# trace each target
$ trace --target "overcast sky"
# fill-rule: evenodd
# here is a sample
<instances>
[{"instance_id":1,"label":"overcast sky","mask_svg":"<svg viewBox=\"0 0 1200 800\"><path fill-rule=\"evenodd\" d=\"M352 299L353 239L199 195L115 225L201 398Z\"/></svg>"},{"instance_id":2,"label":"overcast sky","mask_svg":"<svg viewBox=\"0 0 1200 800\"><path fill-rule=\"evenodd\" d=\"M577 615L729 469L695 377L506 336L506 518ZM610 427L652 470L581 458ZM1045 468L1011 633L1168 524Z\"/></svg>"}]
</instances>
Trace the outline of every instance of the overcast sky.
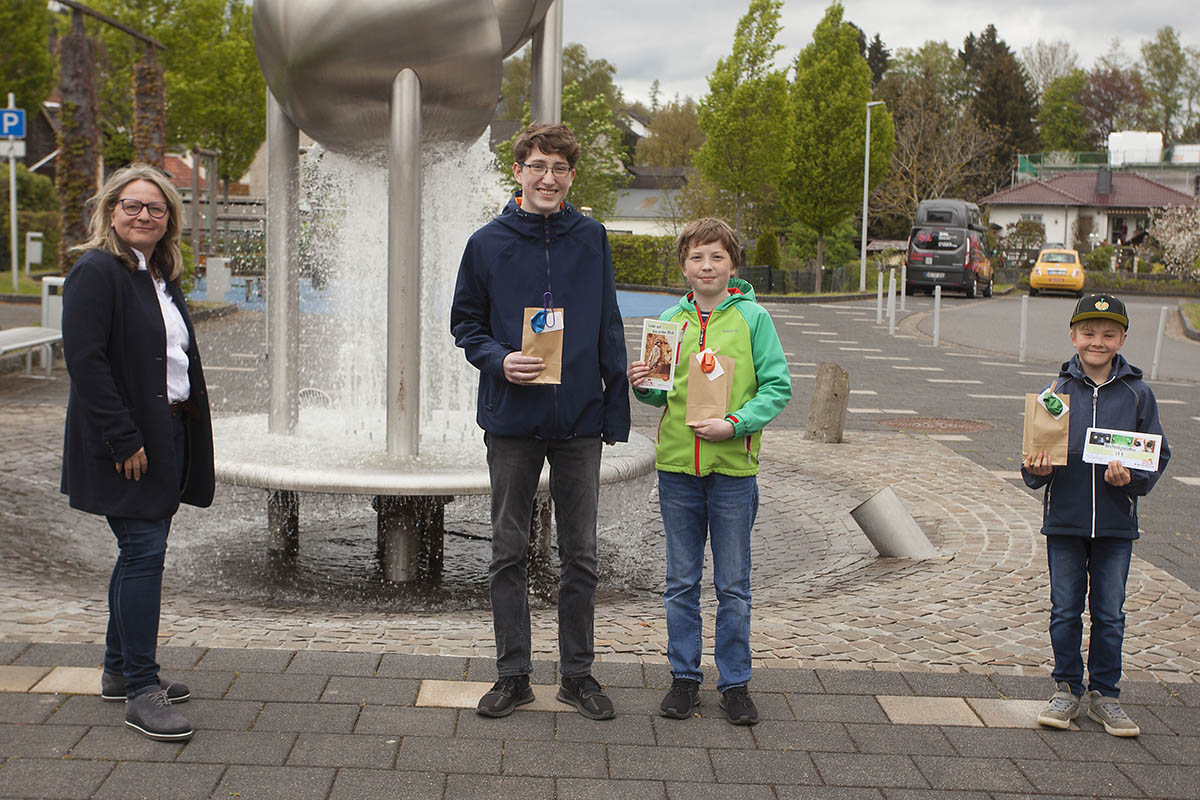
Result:
<instances>
[{"instance_id":1,"label":"overcast sky","mask_svg":"<svg viewBox=\"0 0 1200 800\"><path fill-rule=\"evenodd\" d=\"M968 33L980 33L989 24L995 24L1000 36L1019 57L1021 49L1040 40L1067 40L1073 44L1082 68L1090 68L1097 56L1106 53L1114 36L1122 41L1127 58L1136 58L1142 42L1153 38L1158 29L1171 24L1185 46L1200 47L1200 18L1193 0L1083 0L982 2L973 0L952 3L945 0L844 0L845 19L864 29L869 40L878 33L889 50L920 47L927 40L945 41L957 50ZM665 101L677 94L698 99L707 93L707 77L719 58L729 53L737 21L746 12L750 0L564 0L564 41L584 44L591 58L605 58L617 67L616 79L628 99L647 101L650 84L657 78ZM812 32L829 3L788 0L784 4L781 64L786 63L811 40Z\"/></svg>"}]
</instances>

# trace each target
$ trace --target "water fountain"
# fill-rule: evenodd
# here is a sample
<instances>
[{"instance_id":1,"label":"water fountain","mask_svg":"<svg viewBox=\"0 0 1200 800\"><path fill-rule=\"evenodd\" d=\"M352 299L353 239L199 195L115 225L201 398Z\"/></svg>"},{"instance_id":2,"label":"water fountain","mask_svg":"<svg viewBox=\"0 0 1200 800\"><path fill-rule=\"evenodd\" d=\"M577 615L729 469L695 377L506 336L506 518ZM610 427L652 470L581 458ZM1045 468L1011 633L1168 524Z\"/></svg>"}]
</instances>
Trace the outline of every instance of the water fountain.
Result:
<instances>
[{"instance_id":1,"label":"water fountain","mask_svg":"<svg viewBox=\"0 0 1200 800\"><path fill-rule=\"evenodd\" d=\"M379 550L385 577L394 583L437 578L441 570L444 507L454 496L487 494L490 486L474 419L474 373L450 338L446 320L457 252L448 270L432 276L422 269L422 210L430 205L422 184L441 157L436 148L443 142L474 143L486 129L499 96L502 60L533 39L532 116L552 122L560 118L562 0L457 0L433 4L416 0L349 0L297 3L286 0L255 0L253 15L257 54L269 87L268 134L267 311L270 394L266 443L253 433L262 418L217 420L218 477L223 483L268 489L269 550L279 560L294 556L299 546L299 492L374 496ZM299 378L299 187L298 134L301 129L329 151L386 167L386 353L383 384L366 392L380 398L374 413L384 419L383 448L372 437L340 447L319 446L303 438ZM635 433L629 443L607 448L601 471L602 485L632 480L653 470L653 446ZM548 576L551 516L544 473L531 536L531 576Z\"/></svg>"}]
</instances>

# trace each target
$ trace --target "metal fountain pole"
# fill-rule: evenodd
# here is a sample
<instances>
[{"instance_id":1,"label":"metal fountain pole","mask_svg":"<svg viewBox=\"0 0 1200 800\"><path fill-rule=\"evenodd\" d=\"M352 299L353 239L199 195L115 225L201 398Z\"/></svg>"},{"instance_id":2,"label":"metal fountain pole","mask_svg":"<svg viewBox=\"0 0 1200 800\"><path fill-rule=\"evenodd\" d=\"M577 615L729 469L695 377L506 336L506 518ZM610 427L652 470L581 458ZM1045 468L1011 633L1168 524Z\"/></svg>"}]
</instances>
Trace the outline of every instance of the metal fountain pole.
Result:
<instances>
[{"instance_id":1,"label":"metal fountain pole","mask_svg":"<svg viewBox=\"0 0 1200 800\"><path fill-rule=\"evenodd\" d=\"M563 8L563 0L555 0L548 8L542 21L533 34L531 54L531 120L553 123L561 123Z\"/></svg>"}]
</instances>

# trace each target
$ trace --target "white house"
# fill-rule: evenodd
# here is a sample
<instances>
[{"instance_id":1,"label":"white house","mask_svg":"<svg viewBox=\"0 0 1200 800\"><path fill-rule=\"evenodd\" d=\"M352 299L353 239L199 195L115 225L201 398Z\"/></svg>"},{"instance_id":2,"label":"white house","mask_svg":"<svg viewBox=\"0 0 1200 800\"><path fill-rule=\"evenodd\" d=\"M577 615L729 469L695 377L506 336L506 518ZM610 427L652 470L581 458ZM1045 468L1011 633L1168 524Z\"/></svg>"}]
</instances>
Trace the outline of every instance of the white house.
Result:
<instances>
[{"instance_id":1,"label":"white house","mask_svg":"<svg viewBox=\"0 0 1200 800\"><path fill-rule=\"evenodd\" d=\"M690 170L686 168L626 165L626 169L632 177L630 184L618 192L615 212L603 222L610 233L621 233L676 236L685 221L680 205L680 194L687 181Z\"/></svg>"}]
</instances>

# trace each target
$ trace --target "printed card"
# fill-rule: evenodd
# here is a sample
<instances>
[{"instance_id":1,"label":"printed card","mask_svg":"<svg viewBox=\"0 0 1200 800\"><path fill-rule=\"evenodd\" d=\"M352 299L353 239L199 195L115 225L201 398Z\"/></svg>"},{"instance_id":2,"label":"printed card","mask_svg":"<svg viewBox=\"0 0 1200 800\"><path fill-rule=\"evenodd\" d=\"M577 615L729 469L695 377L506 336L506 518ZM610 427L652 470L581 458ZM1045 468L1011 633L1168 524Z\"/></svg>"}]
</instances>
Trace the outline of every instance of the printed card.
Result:
<instances>
[{"instance_id":1,"label":"printed card","mask_svg":"<svg viewBox=\"0 0 1200 800\"><path fill-rule=\"evenodd\" d=\"M650 368L650 374L642 385L644 388L668 390L673 388L680 331L679 323L650 319L645 319L643 329L641 360Z\"/></svg>"},{"instance_id":2,"label":"printed card","mask_svg":"<svg viewBox=\"0 0 1200 800\"><path fill-rule=\"evenodd\" d=\"M1089 427L1087 431L1082 460L1087 463L1107 465L1111 460L1119 460L1126 468L1157 472L1162 441L1162 435Z\"/></svg>"}]
</instances>

